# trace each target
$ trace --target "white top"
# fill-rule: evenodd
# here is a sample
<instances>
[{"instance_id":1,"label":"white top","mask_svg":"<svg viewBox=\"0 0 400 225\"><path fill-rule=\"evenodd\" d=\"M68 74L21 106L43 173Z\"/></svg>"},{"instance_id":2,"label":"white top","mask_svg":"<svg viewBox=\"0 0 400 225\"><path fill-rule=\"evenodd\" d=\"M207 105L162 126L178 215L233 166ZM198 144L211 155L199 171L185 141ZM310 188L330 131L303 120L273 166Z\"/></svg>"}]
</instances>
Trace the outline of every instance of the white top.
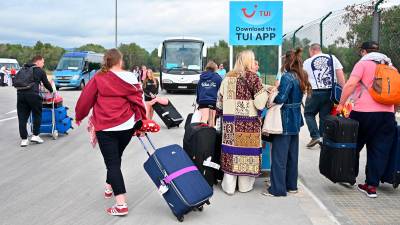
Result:
<instances>
[{"instance_id":1,"label":"white top","mask_svg":"<svg viewBox=\"0 0 400 225\"><path fill-rule=\"evenodd\" d=\"M304 70L307 72L309 80L312 86L312 89L328 89L332 88L332 83L331 72L332 68L328 64L330 60L330 55L321 53L314 56L304 61L303 66ZM334 70L343 69L343 67L339 60L333 55L332 56L333 60ZM333 71L335 75L334 79L336 80L336 75L335 71Z\"/></svg>"},{"instance_id":2,"label":"white top","mask_svg":"<svg viewBox=\"0 0 400 225\"><path fill-rule=\"evenodd\" d=\"M133 114L131 118L125 122L121 124L111 128L103 130L104 131L120 131L132 129L135 124L135 115ZM115 74L120 78L126 82L130 84L138 84L138 80L136 76L132 73L127 71L123 71L119 72L111 71Z\"/></svg>"}]
</instances>

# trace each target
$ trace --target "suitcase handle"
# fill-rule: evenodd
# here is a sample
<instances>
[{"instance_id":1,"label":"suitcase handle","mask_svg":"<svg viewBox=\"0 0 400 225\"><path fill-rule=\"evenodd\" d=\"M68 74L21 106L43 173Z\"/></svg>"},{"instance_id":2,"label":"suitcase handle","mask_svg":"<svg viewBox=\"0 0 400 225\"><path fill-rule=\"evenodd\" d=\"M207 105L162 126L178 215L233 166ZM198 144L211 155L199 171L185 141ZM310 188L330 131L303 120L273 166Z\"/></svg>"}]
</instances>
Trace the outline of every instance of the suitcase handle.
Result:
<instances>
[{"instance_id":1,"label":"suitcase handle","mask_svg":"<svg viewBox=\"0 0 400 225\"><path fill-rule=\"evenodd\" d=\"M140 136L137 136L142 145L146 152L149 157L151 156L151 155L148 148L147 147L143 140ZM150 144L154 151L156 151L155 145L152 142L150 138L147 133L144 133L145 136Z\"/></svg>"}]
</instances>

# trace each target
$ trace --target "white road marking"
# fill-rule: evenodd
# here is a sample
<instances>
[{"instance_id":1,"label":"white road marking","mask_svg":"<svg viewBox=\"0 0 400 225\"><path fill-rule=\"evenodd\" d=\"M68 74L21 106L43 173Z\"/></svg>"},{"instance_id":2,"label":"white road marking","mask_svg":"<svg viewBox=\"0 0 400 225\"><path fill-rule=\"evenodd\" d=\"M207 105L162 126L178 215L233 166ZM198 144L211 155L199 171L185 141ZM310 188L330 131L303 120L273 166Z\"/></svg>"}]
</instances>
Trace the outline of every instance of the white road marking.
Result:
<instances>
[{"instance_id":1,"label":"white road marking","mask_svg":"<svg viewBox=\"0 0 400 225\"><path fill-rule=\"evenodd\" d=\"M19 117L15 116L13 117L8 118L4 119L1 119L0 122L2 122L15 119Z\"/></svg>"},{"instance_id":2,"label":"white road marking","mask_svg":"<svg viewBox=\"0 0 400 225\"><path fill-rule=\"evenodd\" d=\"M4 114L8 115L7 114L17 113L17 112L16 108L15 110L13 110Z\"/></svg>"},{"instance_id":3,"label":"white road marking","mask_svg":"<svg viewBox=\"0 0 400 225\"><path fill-rule=\"evenodd\" d=\"M310 189L308 189L300 180L297 182L301 183L302 186L304 191L316 202L321 209L325 211L330 220L334 223L338 225L342 225L341 224L332 213L319 198L315 196Z\"/></svg>"}]
</instances>

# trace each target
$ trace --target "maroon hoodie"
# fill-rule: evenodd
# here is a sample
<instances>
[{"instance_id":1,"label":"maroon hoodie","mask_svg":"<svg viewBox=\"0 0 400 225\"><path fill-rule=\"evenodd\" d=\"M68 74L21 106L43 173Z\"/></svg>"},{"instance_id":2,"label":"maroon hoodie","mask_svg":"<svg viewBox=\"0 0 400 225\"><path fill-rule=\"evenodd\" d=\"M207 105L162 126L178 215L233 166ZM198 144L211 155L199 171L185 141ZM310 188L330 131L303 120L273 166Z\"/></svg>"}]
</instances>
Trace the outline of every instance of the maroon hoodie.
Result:
<instances>
[{"instance_id":1,"label":"maroon hoodie","mask_svg":"<svg viewBox=\"0 0 400 225\"><path fill-rule=\"evenodd\" d=\"M92 121L96 131L108 129L122 124L130 119L135 113L135 121L146 119L146 109L144 104L142 88L140 84L129 84L110 71L106 73L98 73L91 79L83 90L79 98L75 108L76 121L81 121L87 116L93 107L93 121Z\"/></svg>"}]
</instances>

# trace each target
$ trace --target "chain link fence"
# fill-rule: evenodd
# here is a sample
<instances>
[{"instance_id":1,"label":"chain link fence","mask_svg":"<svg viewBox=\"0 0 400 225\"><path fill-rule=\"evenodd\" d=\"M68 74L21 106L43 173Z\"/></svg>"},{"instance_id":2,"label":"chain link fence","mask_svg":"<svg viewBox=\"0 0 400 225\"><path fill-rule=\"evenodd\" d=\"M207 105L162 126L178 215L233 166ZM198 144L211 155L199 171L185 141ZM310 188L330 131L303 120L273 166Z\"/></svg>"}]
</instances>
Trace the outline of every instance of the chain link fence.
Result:
<instances>
[{"instance_id":1,"label":"chain link fence","mask_svg":"<svg viewBox=\"0 0 400 225\"><path fill-rule=\"evenodd\" d=\"M308 47L313 43L320 43L324 52L330 53L336 55L342 63L347 74L350 73L355 63L359 60L358 47L364 41L372 40L373 28L372 30L373 16L377 2L373 0L359 4L351 5L343 9L331 12L326 12L326 15L322 17L303 25L299 25L297 29L284 35L283 50L284 52L290 49L300 47L304 48L304 58L308 58ZM395 66L399 68L400 64L400 6L396 5L390 7L386 7L379 9L380 19L378 36L381 52L388 55L392 60ZM390 3L391 0L387 0L383 2Z\"/></svg>"}]
</instances>

